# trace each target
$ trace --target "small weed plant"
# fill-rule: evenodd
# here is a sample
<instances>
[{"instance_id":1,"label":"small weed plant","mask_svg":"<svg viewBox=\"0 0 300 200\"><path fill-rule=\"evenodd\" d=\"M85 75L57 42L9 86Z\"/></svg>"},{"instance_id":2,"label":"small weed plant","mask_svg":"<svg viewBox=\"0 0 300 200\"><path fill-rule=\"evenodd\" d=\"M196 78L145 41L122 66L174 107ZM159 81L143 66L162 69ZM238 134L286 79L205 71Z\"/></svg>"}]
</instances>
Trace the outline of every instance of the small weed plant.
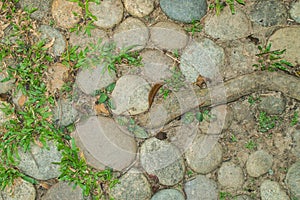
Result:
<instances>
[{"instance_id":1,"label":"small weed plant","mask_svg":"<svg viewBox=\"0 0 300 200\"><path fill-rule=\"evenodd\" d=\"M116 108L115 107L112 102L110 98L110 94L111 94L115 87L116 83L112 83L105 88L101 90L96 91L95 96L99 96L99 97L97 101L98 104L102 104L103 102L105 104L112 109Z\"/></svg>"},{"instance_id":2,"label":"small weed plant","mask_svg":"<svg viewBox=\"0 0 300 200\"><path fill-rule=\"evenodd\" d=\"M254 64L253 66L263 71L263 70L274 71L280 70L284 71L288 71L288 68L293 67L293 64L289 62L284 59L282 59L282 55L285 53L286 49L282 50L275 50L271 51L271 43L269 43L264 49L262 46L258 46L260 53L255 55L259 58L258 60L258 64Z\"/></svg>"},{"instance_id":3,"label":"small weed plant","mask_svg":"<svg viewBox=\"0 0 300 200\"><path fill-rule=\"evenodd\" d=\"M193 37L196 32L201 32L203 27L202 26L200 22L201 21L196 20L192 20L191 25L187 28L185 29L186 31L191 33L192 35Z\"/></svg>"},{"instance_id":4,"label":"small weed plant","mask_svg":"<svg viewBox=\"0 0 300 200\"><path fill-rule=\"evenodd\" d=\"M259 124L259 131L262 132L266 132L272 129L276 126L276 122L278 121L278 117L276 116L271 116L267 115L267 113L262 111L262 113L261 111L258 118Z\"/></svg>"},{"instance_id":5,"label":"small weed plant","mask_svg":"<svg viewBox=\"0 0 300 200\"><path fill-rule=\"evenodd\" d=\"M211 4L210 4L209 8L211 9L215 9L216 10L216 14L219 15L226 5L228 5L230 9L232 14L233 14L237 13L235 11L235 3L242 4L240 5L245 5L245 1L243 0L224 0L226 1L219 0L215 0L215 2Z\"/></svg>"},{"instance_id":6,"label":"small weed plant","mask_svg":"<svg viewBox=\"0 0 300 200\"><path fill-rule=\"evenodd\" d=\"M298 124L299 122L299 113L296 111L295 111L292 117L291 124L291 126L294 126Z\"/></svg>"}]
</instances>

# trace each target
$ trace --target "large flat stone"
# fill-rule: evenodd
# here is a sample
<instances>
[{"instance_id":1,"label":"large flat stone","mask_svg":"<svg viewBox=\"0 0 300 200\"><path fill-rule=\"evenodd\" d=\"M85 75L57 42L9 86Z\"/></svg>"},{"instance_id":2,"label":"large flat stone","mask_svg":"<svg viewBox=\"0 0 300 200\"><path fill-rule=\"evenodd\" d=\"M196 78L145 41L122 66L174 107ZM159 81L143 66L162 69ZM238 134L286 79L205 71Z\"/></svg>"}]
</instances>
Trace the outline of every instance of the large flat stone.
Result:
<instances>
[{"instance_id":1,"label":"large flat stone","mask_svg":"<svg viewBox=\"0 0 300 200\"><path fill-rule=\"evenodd\" d=\"M35 200L36 198L36 191L33 185L30 183L20 178L19 178L15 180L13 185L11 187L7 187L5 190L1 191L0 192L0 200Z\"/></svg>"},{"instance_id":2,"label":"large flat stone","mask_svg":"<svg viewBox=\"0 0 300 200\"><path fill-rule=\"evenodd\" d=\"M88 152L92 159L97 162L95 167L104 166L110 167L116 170L122 171L122 170L130 165L135 159L137 147L136 143L133 137L127 132L122 131L118 126L112 119L104 117L99 117L93 116L82 122L76 125L76 135L75 140L79 140L80 146L83 152ZM89 159L87 156L87 161Z\"/></svg>"},{"instance_id":3,"label":"large flat stone","mask_svg":"<svg viewBox=\"0 0 300 200\"><path fill-rule=\"evenodd\" d=\"M235 13L233 16L232 14L228 6L226 6L219 16L215 14L211 15L205 20L205 24L204 29L206 33L216 39L227 40L233 40L244 37L250 35L251 31L251 22L243 11L237 8Z\"/></svg>"},{"instance_id":4,"label":"large flat stone","mask_svg":"<svg viewBox=\"0 0 300 200\"><path fill-rule=\"evenodd\" d=\"M206 14L207 8L207 2L204 0L160 0L160 5L164 13L169 17L174 20L180 21L181 22L190 23L194 20L199 20Z\"/></svg>"},{"instance_id":5,"label":"large flat stone","mask_svg":"<svg viewBox=\"0 0 300 200\"><path fill-rule=\"evenodd\" d=\"M277 30L269 39L268 42L272 44L271 48L271 52L273 50L281 50L286 49L285 53L282 55L283 59L284 59L294 64L294 65L299 64L300 64L300 56L299 52L300 46L300 42L299 38L300 32L300 27L298 26L290 26L292 27L288 27Z\"/></svg>"},{"instance_id":6,"label":"large flat stone","mask_svg":"<svg viewBox=\"0 0 300 200\"><path fill-rule=\"evenodd\" d=\"M152 138L145 141L141 148L141 154L140 158L142 166L149 174L153 174L158 177L159 182L164 185L172 185L176 184L183 179L184 175L185 167L180 151L174 146L168 142L159 140L155 138Z\"/></svg>"},{"instance_id":7,"label":"large flat stone","mask_svg":"<svg viewBox=\"0 0 300 200\"><path fill-rule=\"evenodd\" d=\"M114 42L116 42L117 47L120 49L134 47L130 50L142 50L146 45L149 38L149 31L146 25L140 20L136 18L130 17L126 19L116 28L113 38Z\"/></svg>"},{"instance_id":8,"label":"large flat stone","mask_svg":"<svg viewBox=\"0 0 300 200\"><path fill-rule=\"evenodd\" d=\"M93 22L98 27L107 29L112 28L118 24L119 23L120 23L123 17L123 6L121 0L102 0L99 5L93 2L89 2L89 9L91 13L97 17L97 20Z\"/></svg>"}]
</instances>

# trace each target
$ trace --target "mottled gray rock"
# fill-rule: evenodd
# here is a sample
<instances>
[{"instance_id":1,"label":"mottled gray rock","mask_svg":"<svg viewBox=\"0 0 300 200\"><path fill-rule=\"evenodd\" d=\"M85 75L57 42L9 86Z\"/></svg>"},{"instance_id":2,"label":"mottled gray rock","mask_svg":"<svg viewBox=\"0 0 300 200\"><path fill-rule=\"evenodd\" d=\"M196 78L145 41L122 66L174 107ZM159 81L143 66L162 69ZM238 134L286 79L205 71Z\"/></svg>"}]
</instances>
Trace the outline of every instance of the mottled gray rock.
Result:
<instances>
[{"instance_id":1,"label":"mottled gray rock","mask_svg":"<svg viewBox=\"0 0 300 200\"><path fill-rule=\"evenodd\" d=\"M211 109L210 114L211 115L210 119L206 119L202 121L199 125L200 130L205 134L214 134L212 135L221 134L221 133L223 130L227 130L230 126L232 122L233 117L233 113L231 108L226 105L218 105L220 106L216 106Z\"/></svg>"},{"instance_id":2,"label":"mottled gray rock","mask_svg":"<svg viewBox=\"0 0 300 200\"><path fill-rule=\"evenodd\" d=\"M155 194L151 199L152 200L183 200L185 199L182 193L182 192L179 191L175 189L165 189L161 190L156 193Z\"/></svg>"},{"instance_id":3,"label":"mottled gray rock","mask_svg":"<svg viewBox=\"0 0 300 200\"><path fill-rule=\"evenodd\" d=\"M191 82L195 82L199 74L205 77L209 78L214 81L216 80L220 80L220 69L224 62L224 56L225 58L224 50L213 42L214 41L204 38L200 38L202 39L197 39L192 41L185 49L181 57L180 69L185 76L187 80Z\"/></svg>"},{"instance_id":4,"label":"mottled gray rock","mask_svg":"<svg viewBox=\"0 0 300 200\"><path fill-rule=\"evenodd\" d=\"M40 20L41 20L46 17L50 12L50 11L52 0L21 0L18 2L23 10L26 8L30 10L30 9L37 8L37 10L30 15L33 19Z\"/></svg>"},{"instance_id":5,"label":"mottled gray rock","mask_svg":"<svg viewBox=\"0 0 300 200\"><path fill-rule=\"evenodd\" d=\"M76 82L78 86L84 93L89 94L94 94L96 90L99 90L107 86L115 81L116 77L115 71L110 70L110 72L107 68L107 64L101 61L98 62L100 63L93 63L93 61L86 61L85 65L87 65L86 67L81 69L77 75L76 78Z\"/></svg>"},{"instance_id":6,"label":"mottled gray rock","mask_svg":"<svg viewBox=\"0 0 300 200\"><path fill-rule=\"evenodd\" d=\"M50 52L53 53L54 56L60 56L64 51L66 47L66 42L64 36L56 29L50 26L46 25L41 25L39 29L39 30L41 33L41 40L46 39L46 42L49 43L52 41L54 41L52 47L50 48Z\"/></svg>"},{"instance_id":7,"label":"mottled gray rock","mask_svg":"<svg viewBox=\"0 0 300 200\"><path fill-rule=\"evenodd\" d=\"M289 11L290 15L292 18L293 19L298 23L300 23L300 1L295 1L297 2L293 2L291 5L291 7Z\"/></svg>"},{"instance_id":8,"label":"mottled gray rock","mask_svg":"<svg viewBox=\"0 0 300 200\"><path fill-rule=\"evenodd\" d=\"M260 150L251 154L248 159L246 165L247 172L250 176L254 177L258 177L268 172L269 169L271 169L273 161L273 159L271 155L266 152L262 150Z\"/></svg>"},{"instance_id":9,"label":"mottled gray rock","mask_svg":"<svg viewBox=\"0 0 300 200\"><path fill-rule=\"evenodd\" d=\"M60 171L59 170L60 166L58 164L54 164L52 163L59 162L60 162L62 157L61 152L59 152L54 142L47 142L49 149L42 147L42 148L35 144L31 144L31 149L25 153L22 148L19 150L20 160L18 167L23 173L32 177L39 180L46 180L54 178L56 178L60 175Z\"/></svg>"},{"instance_id":10,"label":"mottled gray rock","mask_svg":"<svg viewBox=\"0 0 300 200\"><path fill-rule=\"evenodd\" d=\"M142 50L146 45L149 38L149 31L147 27L143 22L136 18L128 17L130 18L125 19L117 28L113 36L113 39L116 44L118 48L125 48L134 47L130 50Z\"/></svg>"},{"instance_id":11,"label":"mottled gray rock","mask_svg":"<svg viewBox=\"0 0 300 200\"><path fill-rule=\"evenodd\" d=\"M218 193L217 184L212 180L203 175L198 175L193 179L185 183L184 188L187 198L187 200L214 200L218 199Z\"/></svg>"},{"instance_id":12,"label":"mottled gray rock","mask_svg":"<svg viewBox=\"0 0 300 200\"><path fill-rule=\"evenodd\" d=\"M299 25L294 27L288 27L277 30L269 39L268 42L272 44L271 50L275 50L282 49L280 50L286 49L286 50L282 57L286 60L294 64L295 65L300 63L300 55L298 51L300 47L300 41L298 38L300 34L300 29Z\"/></svg>"},{"instance_id":13,"label":"mottled gray rock","mask_svg":"<svg viewBox=\"0 0 300 200\"><path fill-rule=\"evenodd\" d=\"M94 163L94 167L98 168L104 165L112 168L116 170L121 171L125 168L129 166L135 159L137 146L133 136L129 135L129 133L121 130L118 126L112 119L104 117L100 117L92 116L87 119L76 125L76 135L75 140L81 144L78 145L83 152L87 152L90 154L86 155L86 161L90 164ZM92 162L89 162L90 158L88 157L92 157Z\"/></svg>"},{"instance_id":14,"label":"mottled gray rock","mask_svg":"<svg viewBox=\"0 0 300 200\"><path fill-rule=\"evenodd\" d=\"M79 115L77 110L73 107L73 102L70 100L58 100L57 106L54 108L53 109L53 121L59 125L60 126L67 126L75 122L77 119Z\"/></svg>"},{"instance_id":15,"label":"mottled gray rock","mask_svg":"<svg viewBox=\"0 0 300 200\"><path fill-rule=\"evenodd\" d=\"M72 183L62 182L58 182L49 189L45 195L45 196L42 197L42 200L82 200L86 200L91 198L85 197L83 196L82 189L78 186L74 188Z\"/></svg>"},{"instance_id":16,"label":"mottled gray rock","mask_svg":"<svg viewBox=\"0 0 300 200\"><path fill-rule=\"evenodd\" d=\"M286 23L287 17L287 11L283 2L279 0L259 0L261 1L256 1L250 13L250 19L255 22L261 25L266 27L267 26L281 25Z\"/></svg>"},{"instance_id":17,"label":"mottled gray rock","mask_svg":"<svg viewBox=\"0 0 300 200\"><path fill-rule=\"evenodd\" d=\"M245 39L246 40L239 41L241 40L236 40L228 42L227 45L226 51L229 56L229 65L224 66L224 75L225 79L229 79L234 78L241 75L248 74L254 71L255 69L250 63L255 63L257 62L257 58L255 55L259 53L257 46L253 43L252 43Z\"/></svg>"},{"instance_id":18,"label":"mottled gray rock","mask_svg":"<svg viewBox=\"0 0 300 200\"><path fill-rule=\"evenodd\" d=\"M156 175L158 178L160 183L164 185L174 185L183 179L185 170L184 162L178 149L174 146L166 141L159 140L155 138L152 138L145 141L141 147L140 156L141 164L147 173Z\"/></svg>"},{"instance_id":19,"label":"mottled gray rock","mask_svg":"<svg viewBox=\"0 0 300 200\"><path fill-rule=\"evenodd\" d=\"M298 158L300 158L300 130L298 129L296 129L292 128L292 132L291 134L293 138L294 145L292 151L294 155Z\"/></svg>"},{"instance_id":20,"label":"mottled gray rock","mask_svg":"<svg viewBox=\"0 0 300 200\"><path fill-rule=\"evenodd\" d=\"M285 110L286 102L283 96L279 93L269 93L271 94L267 94L261 95L259 104L258 105L258 109L265 112L270 115L278 115L282 113Z\"/></svg>"},{"instance_id":21,"label":"mottled gray rock","mask_svg":"<svg viewBox=\"0 0 300 200\"><path fill-rule=\"evenodd\" d=\"M200 136L196 137L192 144L190 148L186 151L185 156L187 164L195 171L202 174L206 174L212 171L218 167L221 164L222 160L222 148L220 144L218 142L218 137L213 135L198 135Z\"/></svg>"},{"instance_id":22,"label":"mottled gray rock","mask_svg":"<svg viewBox=\"0 0 300 200\"><path fill-rule=\"evenodd\" d=\"M13 186L11 187L7 187L5 190L1 191L0 192L0 200L35 200L36 198L36 191L33 185L26 181L20 178L19 178L15 180Z\"/></svg>"},{"instance_id":23,"label":"mottled gray rock","mask_svg":"<svg viewBox=\"0 0 300 200\"><path fill-rule=\"evenodd\" d=\"M170 51L172 51L182 49L187 45L188 40L188 36L184 30L178 25L174 23L168 22L159 22L153 26L150 27L150 40L158 47L162 49L166 49Z\"/></svg>"},{"instance_id":24,"label":"mottled gray rock","mask_svg":"<svg viewBox=\"0 0 300 200\"><path fill-rule=\"evenodd\" d=\"M286 183L292 195L292 197L296 197L294 198L299 199L300 197L300 186L299 182L300 178L300 161L299 161L295 163L289 168L289 169L286 176Z\"/></svg>"},{"instance_id":25,"label":"mottled gray rock","mask_svg":"<svg viewBox=\"0 0 300 200\"><path fill-rule=\"evenodd\" d=\"M207 6L207 2L204 0L160 0L160 4L161 8L166 15L172 19L175 20L187 23L191 23L194 20L199 20L206 14Z\"/></svg>"},{"instance_id":26,"label":"mottled gray rock","mask_svg":"<svg viewBox=\"0 0 300 200\"><path fill-rule=\"evenodd\" d=\"M61 90L65 83L65 80L67 80L69 71L69 68L64 65L60 63L55 63L47 68L47 88L49 92L53 94L58 91L62 91Z\"/></svg>"},{"instance_id":27,"label":"mottled gray rock","mask_svg":"<svg viewBox=\"0 0 300 200\"><path fill-rule=\"evenodd\" d=\"M83 32L82 31L78 33L74 32L73 31L70 35L70 39L69 41L70 45L75 46L79 46L78 51L84 50L88 46L91 51L89 44L99 44L100 40L102 45L103 44L107 42L108 42L108 37L105 31L104 31L100 29L96 28L91 30L91 36L89 36Z\"/></svg>"},{"instance_id":28,"label":"mottled gray rock","mask_svg":"<svg viewBox=\"0 0 300 200\"><path fill-rule=\"evenodd\" d=\"M239 101L235 102L232 104L232 108L234 115L234 119L238 121L239 122L244 122L249 121L254 119L254 116L252 112L251 113L251 108L249 103L248 100L243 100L245 101Z\"/></svg>"},{"instance_id":29,"label":"mottled gray rock","mask_svg":"<svg viewBox=\"0 0 300 200\"><path fill-rule=\"evenodd\" d=\"M0 73L0 94L2 94L6 93L14 88L15 79L14 81L14 79L2 82L1 81L5 79L8 76L3 73Z\"/></svg>"},{"instance_id":30,"label":"mottled gray rock","mask_svg":"<svg viewBox=\"0 0 300 200\"><path fill-rule=\"evenodd\" d=\"M241 167L238 166L233 163L229 163L227 162L228 163L223 163L218 172L218 181L222 187L226 188L230 188L235 189L242 188L244 181L244 175L242 170Z\"/></svg>"},{"instance_id":31,"label":"mottled gray rock","mask_svg":"<svg viewBox=\"0 0 300 200\"><path fill-rule=\"evenodd\" d=\"M134 169L131 169L124 175L119 179L120 181L121 182L111 189L111 193L110 193L115 200L128 200L126 199L135 200L149 200L151 197L151 187L147 179L142 173L142 172L137 170L133 168Z\"/></svg>"},{"instance_id":32,"label":"mottled gray rock","mask_svg":"<svg viewBox=\"0 0 300 200\"><path fill-rule=\"evenodd\" d=\"M209 18L205 20L205 24L204 29L206 33L216 39L227 40L232 40L240 38L247 36L251 33L251 22L243 11L237 8L236 7L236 12L233 16L228 6L224 8L224 10L218 15L214 14L209 16Z\"/></svg>"},{"instance_id":33,"label":"mottled gray rock","mask_svg":"<svg viewBox=\"0 0 300 200\"><path fill-rule=\"evenodd\" d=\"M234 199L235 200L252 200L254 199L247 195L237 195L239 196L235 196Z\"/></svg>"},{"instance_id":34,"label":"mottled gray rock","mask_svg":"<svg viewBox=\"0 0 300 200\"><path fill-rule=\"evenodd\" d=\"M280 187L279 183L270 180L266 180L261 184L260 188L260 192L261 198L263 200L288 200L290 199L287 195Z\"/></svg>"},{"instance_id":35,"label":"mottled gray rock","mask_svg":"<svg viewBox=\"0 0 300 200\"><path fill-rule=\"evenodd\" d=\"M111 109L113 113L119 115L123 114L126 115L134 115L139 114L148 110L148 94L150 91L150 86L144 79L139 76L133 75L125 75L120 78L117 82L115 88L112 93L112 100L115 107L115 109Z\"/></svg>"},{"instance_id":36,"label":"mottled gray rock","mask_svg":"<svg viewBox=\"0 0 300 200\"><path fill-rule=\"evenodd\" d=\"M131 15L137 17L141 17L139 18L149 15L154 9L154 0L124 0L124 5L126 9Z\"/></svg>"},{"instance_id":37,"label":"mottled gray rock","mask_svg":"<svg viewBox=\"0 0 300 200\"><path fill-rule=\"evenodd\" d=\"M51 9L52 15L57 25L63 28L67 28L66 29L74 27L79 21L80 20L80 16L82 16L82 9L78 4L77 2L72 2L64 0L53 0L52 7L52 11ZM74 14L75 12L76 14L76 15Z\"/></svg>"},{"instance_id":38,"label":"mottled gray rock","mask_svg":"<svg viewBox=\"0 0 300 200\"><path fill-rule=\"evenodd\" d=\"M102 0L99 5L93 2L89 2L89 9L91 13L97 17L97 20L93 22L98 27L107 29L112 28L119 23L120 23L123 17L123 6L121 0L113 0L115 1L109 0Z\"/></svg>"},{"instance_id":39,"label":"mottled gray rock","mask_svg":"<svg viewBox=\"0 0 300 200\"><path fill-rule=\"evenodd\" d=\"M173 60L161 52L157 50L146 50L141 53L142 61L143 65L142 72L145 75L148 82L152 82L154 83L161 82L165 79L166 79L172 75L170 69L173 64Z\"/></svg>"}]
</instances>

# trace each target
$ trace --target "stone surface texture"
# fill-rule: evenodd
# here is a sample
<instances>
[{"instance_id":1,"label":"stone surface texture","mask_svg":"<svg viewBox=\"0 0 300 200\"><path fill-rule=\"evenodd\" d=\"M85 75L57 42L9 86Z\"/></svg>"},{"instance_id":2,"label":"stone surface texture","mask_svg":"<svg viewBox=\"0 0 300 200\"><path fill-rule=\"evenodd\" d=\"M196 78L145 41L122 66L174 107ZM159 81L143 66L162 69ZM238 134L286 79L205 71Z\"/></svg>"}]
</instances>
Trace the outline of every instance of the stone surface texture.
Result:
<instances>
[{"instance_id":1,"label":"stone surface texture","mask_svg":"<svg viewBox=\"0 0 300 200\"><path fill-rule=\"evenodd\" d=\"M286 183L293 197L298 198L299 200L300 196L300 187L299 183L300 177L300 161L298 161L292 165L288 170L286 177Z\"/></svg>"},{"instance_id":2,"label":"stone surface texture","mask_svg":"<svg viewBox=\"0 0 300 200\"><path fill-rule=\"evenodd\" d=\"M183 200L185 199L182 193L182 192L179 191L175 189L164 189L162 190L161 190L156 193L155 194L151 199L152 200L167 200L165 199L174 200Z\"/></svg>"},{"instance_id":3,"label":"stone surface texture","mask_svg":"<svg viewBox=\"0 0 300 200\"><path fill-rule=\"evenodd\" d=\"M82 14L82 9L78 4L77 2L72 2L64 0L53 0L52 7L52 11L51 9L52 15L57 25L63 28L71 28L75 26L78 23ZM75 12L78 16L76 16L74 14Z\"/></svg>"},{"instance_id":4,"label":"stone surface texture","mask_svg":"<svg viewBox=\"0 0 300 200\"><path fill-rule=\"evenodd\" d=\"M274 181L266 180L261 184L260 188L260 192L261 198L263 200L270 200L274 199L283 200L288 200L290 199L287 195L281 188L279 184L280 183L278 183Z\"/></svg>"},{"instance_id":5,"label":"stone surface texture","mask_svg":"<svg viewBox=\"0 0 300 200\"><path fill-rule=\"evenodd\" d=\"M115 1L109 0L103 0L98 4L93 2L89 2L89 9L91 13L97 17L97 20L93 23L100 28L109 29L107 28L112 28L121 22L121 21L123 17L123 11L124 9L121 0L113 0Z\"/></svg>"},{"instance_id":6,"label":"stone surface texture","mask_svg":"<svg viewBox=\"0 0 300 200\"><path fill-rule=\"evenodd\" d=\"M218 172L218 180L222 187L223 186L225 188L230 188L237 189L242 187L244 182L244 175L242 169L238 166L232 163L223 163Z\"/></svg>"},{"instance_id":7,"label":"stone surface texture","mask_svg":"<svg viewBox=\"0 0 300 200\"><path fill-rule=\"evenodd\" d=\"M126 9L132 16L139 17L143 17L149 15L154 9L154 0L124 0L124 5Z\"/></svg>"},{"instance_id":8,"label":"stone surface texture","mask_svg":"<svg viewBox=\"0 0 300 200\"><path fill-rule=\"evenodd\" d=\"M268 172L269 169L271 169L273 161L273 160L272 156L265 151L261 150L259 150L250 155L250 156L248 159L246 166L247 172L250 176L254 177L258 177Z\"/></svg>"},{"instance_id":9,"label":"stone surface texture","mask_svg":"<svg viewBox=\"0 0 300 200\"><path fill-rule=\"evenodd\" d=\"M1 191L0 192L0 200L35 200L36 198L36 191L34 186L28 182L20 178L19 178L17 179L16 179L13 186L11 187L7 187L5 190Z\"/></svg>"}]
</instances>

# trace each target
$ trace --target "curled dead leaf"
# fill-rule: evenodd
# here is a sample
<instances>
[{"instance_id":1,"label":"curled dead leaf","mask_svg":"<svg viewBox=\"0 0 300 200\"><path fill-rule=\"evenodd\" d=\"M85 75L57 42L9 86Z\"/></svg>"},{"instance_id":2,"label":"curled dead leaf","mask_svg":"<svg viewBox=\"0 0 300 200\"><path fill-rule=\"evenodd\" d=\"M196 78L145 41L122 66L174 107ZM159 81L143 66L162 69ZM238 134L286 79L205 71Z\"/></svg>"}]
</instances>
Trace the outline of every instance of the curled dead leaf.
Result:
<instances>
[{"instance_id":1,"label":"curled dead leaf","mask_svg":"<svg viewBox=\"0 0 300 200\"><path fill-rule=\"evenodd\" d=\"M50 190L51 185L45 182L40 182L39 185L44 188L48 190L49 188Z\"/></svg>"},{"instance_id":2,"label":"curled dead leaf","mask_svg":"<svg viewBox=\"0 0 300 200\"><path fill-rule=\"evenodd\" d=\"M148 102L149 108L150 108L153 102L156 95L159 90L163 85L162 83L156 83L151 89L148 96Z\"/></svg>"},{"instance_id":3,"label":"curled dead leaf","mask_svg":"<svg viewBox=\"0 0 300 200\"><path fill-rule=\"evenodd\" d=\"M19 98L18 103L18 104L20 107L24 107L23 106L25 103L27 99L28 98L24 95L23 95Z\"/></svg>"},{"instance_id":4,"label":"curled dead leaf","mask_svg":"<svg viewBox=\"0 0 300 200\"><path fill-rule=\"evenodd\" d=\"M47 44L43 46L47 49L53 46L54 42L55 42L55 38L51 38L53 39Z\"/></svg>"},{"instance_id":5,"label":"curled dead leaf","mask_svg":"<svg viewBox=\"0 0 300 200\"><path fill-rule=\"evenodd\" d=\"M98 104L94 106L94 108L96 112L97 115L102 114L106 115L106 116L110 114L109 110L107 109L104 103L100 103L102 104Z\"/></svg>"}]
</instances>

